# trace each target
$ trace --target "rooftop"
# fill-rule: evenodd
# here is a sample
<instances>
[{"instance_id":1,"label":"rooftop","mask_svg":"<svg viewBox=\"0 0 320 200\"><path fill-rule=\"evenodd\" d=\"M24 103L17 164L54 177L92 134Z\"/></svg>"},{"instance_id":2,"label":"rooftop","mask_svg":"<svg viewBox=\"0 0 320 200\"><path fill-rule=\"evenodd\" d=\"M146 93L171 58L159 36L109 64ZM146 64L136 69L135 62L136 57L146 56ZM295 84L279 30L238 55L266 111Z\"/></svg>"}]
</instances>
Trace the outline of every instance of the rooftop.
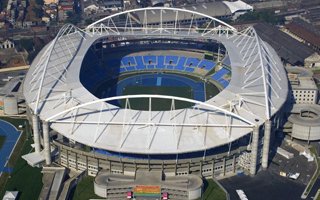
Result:
<instances>
[{"instance_id":1,"label":"rooftop","mask_svg":"<svg viewBox=\"0 0 320 200\"><path fill-rule=\"evenodd\" d=\"M227 1L213 1L215 2L201 3L194 5L188 5L180 7L180 8L197 12L213 17L217 17L218 18L224 16L230 16L236 12L238 11L251 10L253 9L253 7L247 4L242 1L229 2ZM152 14L148 15L148 23L157 23L159 18L159 10L153 10ZM169 11L164 14L163 16L163 21L172 21L174 20L176 15L175 12ZM180 16L179 20L191 19L193 17L191 13L187 13L183 16L184 17ZM142 17L143 13L140 14L138 13L140 20Z\"/></svg>"},{"instance_id":2,"label":"rooftop","mask_svg":"<svg viewBox=\"0 0 320 200\"><path fill-rule=\"evenodd\" d=\"M290 83L293 90L317 90L317 87L313 78L311 77L297 77L296 79L292 78L289 78Z\"/></svg>"},{"instance_id":3,"label":"rooftop","mask_svg":"<svg viewBox=\"0 0 320 200\"><path fill-rule=\"evenodd\" d=\"M313 78L313 74L312 71L302 67L286 67L286 69L288 73L288 79L291 85L292 89L298 90L301 89L313 90L317 90L317 87Z\"/></svg>"},{"instance_id":4,"label":"rooftop","mask_svg":"<svg viewBox=\"0 0 320 200\"><path fill-rule=\"evenodd\" d=\"M215 34L213 27L205 33L189 31L182 27L174 27L174 33L171 26L163 27L156 32L150 26L146 26L141 29L126 29L115 27L113 32L112 26L107 29L95 29L104 25L113 24L108 22L115 16L110 16L87 26L88 32L84 33L72 25L66 25L60 31L57 37L42 50L35 59L25 79L24 92L28 106L34 111L38 112L40 119L52 122L50 127L65 136L80 143L92 146L96 148L125 153L173 154L191 152L225 145L250 133L253 125L259 125L276 113L286 100L288 91L287 86L288 81L280 60L276 53L267 43L263 43L252 27L244 33L236 32L230 38L229 34ZM176 111L143 111L119 108L108 103L113 99L99 99L85 89L79 80L80 67L87 50L95 42L110 36L115 37L120 35L125 37L150 38L168 38L177 37L181 39L208 39L221 42L229 52L232 74L231 81L227 88L211 99L205 102L197 102L196 108L187 108L172 115ZM138 12L147 13L145 17L149 19L149 14L158 11L165 13L175 11L178 16L188 15L191 11L173 8L146 8L129 11L132 16ZM231 29L230 25L222 24L222 28L227 31ZM95 30L107 30L107 32L90 32L91 28ZM130 116L134 116L134 124L128 123ZM219 21L212 19L212 24L218 25ZM121 96L122 99L134 97ZM172 97L162 96L161 98L174 98ZM151 130L149 124L156 128ZM233 128L226 131L227 126ZM251 44L256 47L250 49ZM103 119L103 123L99 123L100 119ZM77 109L76 117L73 116ZM210 112L202 112L203 109ZM72 123L78 123L72 127ZM269 58L264 60L259 58ZM193 12L194 15L200 15ZM98 75L102 75L94 71Z\"/></svg>"},{"instance_id":5,"label":"rooftop","mask_svg":"<svg viewBox=\"0 0 320 200\"><path fill-rule=\"evenodd\" d=\"M317 30L310 24L300 19L294 19L292 22L284 26L288 29L288 30L301 38L302 38L308 42L314 44L312 45L320 46L320 32Z\"/></svg>"},{"instance_id":6,"label":"rooftop","mask_svg":"<svg viewBox=\"0 0 320 200\"><path fill-rule=\"evenodd\" d=\"M273 47L281 58L292 65L303 65L305 59L313 54L314 52L312 49L305 45L299 42L288 35L279 30L278 28L269 24L263 23L259 23L254 26L259 36Z\"/></svg>"}]
</instances>

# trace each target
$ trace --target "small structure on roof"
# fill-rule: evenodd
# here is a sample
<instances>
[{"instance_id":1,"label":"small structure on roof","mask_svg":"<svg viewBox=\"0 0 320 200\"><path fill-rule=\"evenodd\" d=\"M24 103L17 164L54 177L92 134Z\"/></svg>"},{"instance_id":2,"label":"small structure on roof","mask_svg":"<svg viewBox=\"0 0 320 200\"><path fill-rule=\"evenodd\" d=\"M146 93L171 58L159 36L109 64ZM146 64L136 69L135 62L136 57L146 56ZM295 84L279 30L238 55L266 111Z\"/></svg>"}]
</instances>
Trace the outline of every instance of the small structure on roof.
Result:
<instances>
[{"instance_id":1,"label":"small structure on roof","mask_svg":"<svg viewBox=\"0 0 320 200\"><path fill-rule=\"evenodd\" d=\"M0 42L0 49L3 49L14 48L15 46L13 42L7 39L8 40L6 40L2 42Z\"/></svg>"},{"instance_id":2,"label":"small structure on roof","mask_svg":"<svg viewBox=\"0 0 320 200\"><path fill-rule=\"evenodd\" d=\"M310 56L309 57L305 59L305 67L309 68L320 67L320 56L319 54L315 52L315 53Z\"/></svg>"},{"instance_id":3,"label":"small structure on roof","mask_svg":"<svg viewBox=\"0 0 320 200\"><path fill-rule=\"evenodd\" d=\"M18 195L19 192L17 191L6 191L6 192L2 200L13 200L17 199Z\"/></svg>"}]
</instances>

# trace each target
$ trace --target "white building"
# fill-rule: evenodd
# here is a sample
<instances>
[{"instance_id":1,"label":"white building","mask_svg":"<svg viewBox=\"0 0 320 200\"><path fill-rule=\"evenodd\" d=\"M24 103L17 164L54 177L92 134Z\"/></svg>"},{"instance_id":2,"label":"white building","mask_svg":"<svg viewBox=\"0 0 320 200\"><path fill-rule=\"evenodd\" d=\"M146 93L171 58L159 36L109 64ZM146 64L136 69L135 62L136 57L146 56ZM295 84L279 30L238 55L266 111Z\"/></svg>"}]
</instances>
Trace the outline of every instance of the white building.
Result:
<instances>
[{"instance_id":1,"label":"white building","mask_svg":"<svg viewBox=\"0 0 320 200\"><path fill-rule=\"evenodd\" d=\"M48 5L49 4L58 4L59 2L59 0L44 0L44 4Z\"/></svg>"},{"instance_id":2,"label":"white building","mask_svg":"<svg viewBox=\"0 0 320 200\"><path fill-rule=\"evenodd\" d=\"M305 62L305 67L312 68L316 67L320 67L320 56L319 54L315 52L315 53L310 56L307 58L306 58L304 62Z\"/></svg>"},{"instance_id":3,"label":"white building","mask_svg":"<svg viewBox=\"0 0 320 200\"><path fill-rule=\"evenodd\" d=\"M0 49L4 49L13 48L15 47L14 43L9 40L5 40L4 42L0 42Z\"/></svg>"},{"instance_id":4,"label":"white building","mask_svg":"<svg viewBox=\"0 0 320 200\"><path fill-rule=\"evenodd\" d=\"M289 73L288 75L289 81L291 85L292 91L291 100L297 104L315 104L317 103L318 95L318 90L314 80L311 76L307 76L301 77L297 74Z\"/></svg>"}]
</instances>

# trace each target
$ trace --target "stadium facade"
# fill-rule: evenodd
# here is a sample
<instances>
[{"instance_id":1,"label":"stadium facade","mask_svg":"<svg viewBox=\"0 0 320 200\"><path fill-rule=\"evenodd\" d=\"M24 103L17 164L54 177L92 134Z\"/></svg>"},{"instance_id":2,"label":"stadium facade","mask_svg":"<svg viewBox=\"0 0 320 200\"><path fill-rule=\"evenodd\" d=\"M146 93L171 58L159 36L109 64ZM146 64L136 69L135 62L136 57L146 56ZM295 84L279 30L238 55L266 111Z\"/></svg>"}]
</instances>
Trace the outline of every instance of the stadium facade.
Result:
<instances>
[{"instance_id":1,"label":"stadium facade","mask_svg":"<svg viewBox=\"0 0 320 200\"><path fill-rule=\"evenodd\" d=\"M95 22L82 30L70 24L65 25L56 36L38 55L33 62L24 82L24 93L33 125L33 132L35 151L25 158L35 166L43 159L48 166L53 161L72 169L87 170L90 175L95 175L102 169L115 173L129 175L135 174L139 170L161 170L168 176L194 174L204 176L222 177L234 173L239 169L246 169L253 176L261 162L263 169L268 167L270 139L275 128L282 124L281 112L288 97L288 86L286 74L280 59L270 45L260 39L253 27L240 32L231 26L215 18L197 12L181 9L156 7L132 10L112 15ZM142 73L171 73L197 77L205 82L209 81L216 85L221 91L211 98L207 97L203 100L157 94L144 94L105 96L98 96L93 92L96 85L107 79L117 79L123 76L137 75ZM194 51L197 43L218 44L219 50L212 53L215 59L195 59L189 55L170 54L170 49L188 52ZM104 58L124 50L136 53L124 56L118 64L105 62ZM154 110L153 103L160 99L170 101L170 108L162 110ZM146 110L131 109L131 104L138 99L147 101ZM171 21L162 22L163 16L169 13L176 17ZM176 109L177 102L186 102L193 106ZM159 19L159 23L148 23L148 16ZM92 50L95 56L83 61ZM124 102L122 107L115 103L120 101ZM201 49L206 45L197 45ZM192 18L185 22L184 18Z\"/></svg>"}]
</instances>

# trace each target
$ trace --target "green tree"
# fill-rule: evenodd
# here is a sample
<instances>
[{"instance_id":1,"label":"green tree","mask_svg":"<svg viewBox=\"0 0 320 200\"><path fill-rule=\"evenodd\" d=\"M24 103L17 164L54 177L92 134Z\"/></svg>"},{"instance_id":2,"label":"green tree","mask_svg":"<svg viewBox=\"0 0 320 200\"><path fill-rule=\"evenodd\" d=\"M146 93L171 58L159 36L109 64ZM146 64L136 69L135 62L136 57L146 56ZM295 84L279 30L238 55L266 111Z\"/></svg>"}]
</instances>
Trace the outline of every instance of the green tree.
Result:
<instances>
[{"instance_id":1,"label":"green tree","mask_svg":"<svg viewBox=\"0 0 320 200\"><path fill-rule=\"evenodd\" d=\"M26 51L30 52L34 50L34 48L33 39L21 39L20 42L21 47L25 49Z\"/></svg>"},{"instance_id":2,"label":"green tree","mask_svg":"<svg viewBox=\"0 0 320 200\"><path fill-rule=\"evenodd\" d=\"M40 5L41 6L45 5L44 4L44 0L35 0L36 4Z\"/></svg>"},{"instance_id":3,"label":"green tree","mask_svg":"<svg viewBox=\"0 0 320 200\"><path fill-rule=\"evenodd\" d=\"M245 14L240 16L237 20L237 22L244 22L257 21L261 21L266 22L272 24L281 24L284 22L284 18L282 17L276 16L272 10L265 10L261 11L255 11L249 12Z\"/></svg>"},{"instance_id":4,"label":"green tree","mask_svg":"<svg viewBox=\"0 0 320 200\"><path fill-rule=\"evenodd\" d=\"M88 25L94 22L93 21L91 18L87 18L89 19L85 19L85 24Z\"/></svg>"},{"instance_id":5,"label":"green tree","mask_svg":"<svg viewBox=\"0 0 320 200\"><path fill-rule=\"evenodd\" d=\"M42 8L35 7L34 6L33 11L35 14L37 18L42 18L44 14L44 13Z\"/></svg>"},{"instance_id":6,"label":"green tree","mask_svg":"<svg viewBox=\"0 0 320 200\"><path fill-rule=\"evenodd\" d=\"M79 23L80 21L81 23L81 16L80 14L76 14L71 12L71 15L68 11L67 13L68 17L66 21L68 23L75 24L75 25Z\"/></svg>"}]
</instances>

